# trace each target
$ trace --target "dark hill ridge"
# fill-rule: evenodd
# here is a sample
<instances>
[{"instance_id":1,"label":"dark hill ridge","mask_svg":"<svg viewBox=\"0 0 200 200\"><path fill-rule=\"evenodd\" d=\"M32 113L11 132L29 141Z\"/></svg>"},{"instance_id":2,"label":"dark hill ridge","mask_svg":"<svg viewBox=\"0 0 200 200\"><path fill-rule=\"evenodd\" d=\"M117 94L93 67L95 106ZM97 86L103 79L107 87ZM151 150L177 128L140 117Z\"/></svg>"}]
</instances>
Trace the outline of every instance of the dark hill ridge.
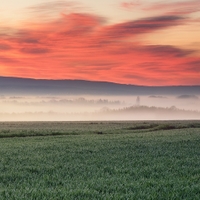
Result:
<instances>
[{"instance_id":1,"label":"dark hill ridge","mask_svg":"<svg viewBox=\"0 0 200 200\"><path fill-rule=\"evenodd\" d=\"M37 95L35 94L42 95L73 95L200 95L200 86L142 86L122 84L115 83L109 82L87 81L83 80L52 80L36 79L20 78L4 77L0 77L0 95Z\"/></svg>"}]
</instances>

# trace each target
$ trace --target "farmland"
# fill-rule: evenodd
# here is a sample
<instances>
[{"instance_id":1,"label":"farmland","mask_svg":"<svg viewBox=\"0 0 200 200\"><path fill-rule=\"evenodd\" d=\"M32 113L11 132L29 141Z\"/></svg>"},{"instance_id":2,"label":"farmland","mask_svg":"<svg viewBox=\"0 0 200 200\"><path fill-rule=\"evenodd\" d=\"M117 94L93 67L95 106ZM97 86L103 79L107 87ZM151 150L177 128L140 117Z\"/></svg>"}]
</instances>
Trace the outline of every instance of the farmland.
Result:
<instances>
[{"instance_id":1,"label":"farmland","mask_svg":"<svg viewBox=\"0 0 200 200\"><path fill-rule=\"evenodd\" d=\"M21 200L37 200L46 199L50 200L71 199L168 199L189 199L194 200L200 198L200 121L116 121L114 122L0 122L0 200Z\"/></svg>"}]
</instances>

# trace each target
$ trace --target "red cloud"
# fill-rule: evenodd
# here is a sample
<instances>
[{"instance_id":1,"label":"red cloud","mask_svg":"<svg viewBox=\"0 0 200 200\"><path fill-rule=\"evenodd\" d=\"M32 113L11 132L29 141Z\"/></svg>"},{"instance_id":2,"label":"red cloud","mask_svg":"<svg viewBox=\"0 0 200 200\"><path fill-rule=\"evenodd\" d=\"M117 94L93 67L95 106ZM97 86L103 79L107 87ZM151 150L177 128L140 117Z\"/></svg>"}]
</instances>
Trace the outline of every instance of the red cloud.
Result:
<instances>
[{"instance_id":1,"label":"red cloud","mask_svg":"<svg viewBox=\"0 0 200 200\"><path fill-rule=\"evenodd\" d=\"M103 33L104 37L115 38L119 38L131 36L140 34L145 33L149 33L156 30L162 29L167 27L179 25L183 23L184 19L184 18L177 16L159 16L157 17L152 17L138 20L126 22L109 26L110 27L105 27Z\"/></svg>"},{"instance_id":2,"label":"red cloud","mask_svg":"<svg viewBox=\"0 0 200 200\"><path fill-rule=\"evenodd\" d=\"M1 37L0 44L0 63L3 68L0 67L1 70L0 75L41 78L62 79L81 79L118 82L124 83L156 85L186 84L199 83L199 75L197 71L197 66L200 58L192 56L193 51L180 49L171 45L149 45L138 43L136 37L144 33L148 33L184 23L184 18L180 16L164 16L154 17L110 25L105 25L105 20L98 16L87 14L73 13L71 14L62 14L59 19L41 24L37 23L24 26L17 30L10 30ZM192 64L190 68L184 67L188 64ZM184 66L183 70L180 66Z\"/></svg>"}]
</instances>

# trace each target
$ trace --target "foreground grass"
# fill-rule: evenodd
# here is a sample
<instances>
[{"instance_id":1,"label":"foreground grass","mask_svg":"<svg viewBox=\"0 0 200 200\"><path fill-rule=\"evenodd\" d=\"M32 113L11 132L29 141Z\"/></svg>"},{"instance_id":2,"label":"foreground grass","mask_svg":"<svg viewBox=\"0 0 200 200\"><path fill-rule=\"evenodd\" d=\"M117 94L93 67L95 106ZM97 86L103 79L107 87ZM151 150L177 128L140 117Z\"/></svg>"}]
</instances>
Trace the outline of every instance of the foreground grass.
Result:
<instances>
[{"instance_id":1,"label":"foreground grass","mask_svg":"<svg viewBox=\"0 0 200 200\"><path fill-rule=\"evenodd\" d=\"M0 142L0 199L12 200L40 200L46 199L50 200L63 199L168 199L200 199L200 193L200 128L198 128L198 122L161 122L145 122L123 122L119 123L113 122L100 122L96 123L55 123L51 128L50 123L25 123L27 124L8 123L0 124L0 135L10 134L12 137L1 137ZM33 130L41 136L28 137ZM62 133L63 135L53 136L52 132ZM22 130L27 137L19 136ZM51 134L51 138L46 136Z\"/></svg>"}]
</instances>

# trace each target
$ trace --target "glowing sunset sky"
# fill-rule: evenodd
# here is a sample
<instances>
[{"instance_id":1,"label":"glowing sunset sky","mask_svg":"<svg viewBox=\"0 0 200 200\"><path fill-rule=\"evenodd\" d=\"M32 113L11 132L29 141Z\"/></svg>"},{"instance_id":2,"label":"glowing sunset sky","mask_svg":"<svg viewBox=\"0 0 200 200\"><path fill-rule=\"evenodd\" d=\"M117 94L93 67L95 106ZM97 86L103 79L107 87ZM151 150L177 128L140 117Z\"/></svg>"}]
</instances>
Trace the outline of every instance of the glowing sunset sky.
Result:
<instances>
[{"instance_id":1,"label":"glowing sunset sky","mask_svg":"<svg viewBox=\"0 0 200 200\"><path fill-rule=\"evenodd\" d=\"M76 79L102 81L107 81L130 84L147 85L200 85L200 0L177 1L177 0L162 1L154 0L135 0L131 1L115 0L103 0L99 1L89 0L67 1L31 0L7 0L0 2L0 76L5 76L50 79Z\"/></svg>"}]
</instances>

